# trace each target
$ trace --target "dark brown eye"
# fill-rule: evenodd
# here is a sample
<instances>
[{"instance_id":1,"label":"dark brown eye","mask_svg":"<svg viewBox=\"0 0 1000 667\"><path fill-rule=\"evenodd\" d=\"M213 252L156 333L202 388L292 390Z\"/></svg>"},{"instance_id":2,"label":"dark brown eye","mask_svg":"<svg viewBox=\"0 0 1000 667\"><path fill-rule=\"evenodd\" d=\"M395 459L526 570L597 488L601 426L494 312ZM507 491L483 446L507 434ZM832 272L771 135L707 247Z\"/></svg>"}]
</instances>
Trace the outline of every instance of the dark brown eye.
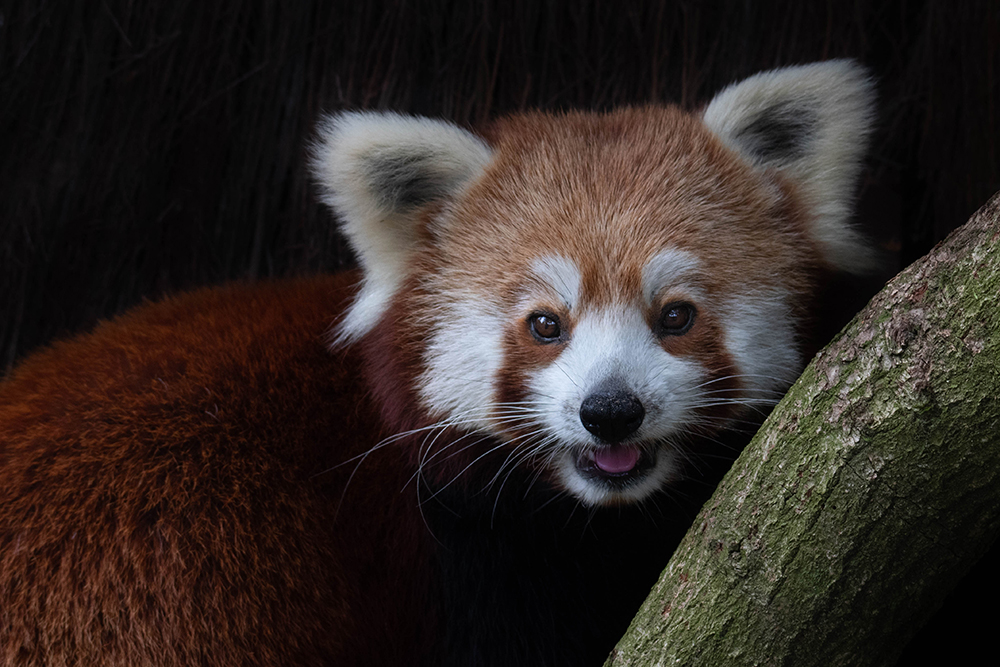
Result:
<instances>
[{"instance_id":1,"label":"dark brown eye","mask_svg":"<svg viewBox=\"0 0 1000 667\"><path fill-rule=\"evenodd\" d=\"M533 336L541 342L551 342L558 339L561 333L561 329L558 318L556 316L543 313L534 313L528 319L530 330Z\"/></svg>"},{"instance_id":2,"label":"dark brown eye","mask_svg":"<svg viewBox=\"0 0 1000 667\"><path fill-rule=\"evenodd\" d=\"M690 304L683 302L676 302L664 306L661 312L658 324L658 334L662 336L669 335L682 335L688 332L693 324L695 313L694 307Z\"/></svg>"}]
</instances>

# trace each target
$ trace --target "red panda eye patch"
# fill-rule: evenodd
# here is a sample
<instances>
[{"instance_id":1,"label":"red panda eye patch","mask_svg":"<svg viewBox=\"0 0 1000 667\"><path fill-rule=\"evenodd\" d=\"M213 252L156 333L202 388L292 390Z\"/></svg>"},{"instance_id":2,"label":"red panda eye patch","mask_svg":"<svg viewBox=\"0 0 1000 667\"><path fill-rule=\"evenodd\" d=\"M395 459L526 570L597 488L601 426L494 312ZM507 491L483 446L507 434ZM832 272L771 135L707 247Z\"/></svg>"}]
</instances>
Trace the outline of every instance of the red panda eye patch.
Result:
<instances>
[{"instance_id":1,"label":"red panda eye patch","mask_svg":"<svg viewBox=\"0 0 1000 667\"><path fill-rule=\"evenodd\" d=\"M674 302L663 307L659 319L657 323L656 332L658 336L678 335L682 335L688 332L692 326L695 318L695 309L691 304L684 302Z\"/></svg>"},{"instance_id":2,"label":"red panda eye patch","mask_svg":"<svg viewBox=\"0 0 1000 667\"><path fill-rule=\"evenodd\" d=\"M561 334L561 329L558 317L545 313L533 313L528 319L530 331L535 338L541 342L548 343L559 339Z\"/></svg>"}]
</instances>

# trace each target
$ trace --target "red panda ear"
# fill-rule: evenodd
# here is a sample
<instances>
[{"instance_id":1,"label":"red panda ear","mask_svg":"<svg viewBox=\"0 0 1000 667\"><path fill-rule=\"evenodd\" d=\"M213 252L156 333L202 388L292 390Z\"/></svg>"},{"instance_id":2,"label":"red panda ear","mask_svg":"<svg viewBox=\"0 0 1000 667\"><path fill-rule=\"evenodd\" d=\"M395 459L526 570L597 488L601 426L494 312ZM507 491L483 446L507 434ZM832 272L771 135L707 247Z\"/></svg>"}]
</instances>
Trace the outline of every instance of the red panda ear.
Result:
<instances>
[{"instance_id":1,"label":"red panda ear","mask_svg":"<svg viewBox=\"0 0 1000 667\"><path fill-rule=\"evenodd\" d=\"M856 273L868 272L874 263L871 250L848 224L856 186L873 121L874 85L863 67L850 60L835 60L808 65L784 68L761 73L726 88L716 96L703 112L704 123L726 144L754 166L775 170L795 185L804 203L813 214L812 232L827 260L838 269Z\"/></svg>"},{"instance_id":2,"label":"red panda ear","mask_svg":"<svg viewBox=\"0 0 1000 667\"><path fill-rule=\"evenodd\" d=\"M321 199L336 212L343 232L357 255L364 275L360 292L339 327L337 340L352 340L364 334L378 321L405 277L409 256L414 247L420 214L425 204L449 199L482 173L491 156L489 146L472 134L447 122L386 112L345 112L322 118L312 150L311 168L321 190Z\"/></svg>"}]
</instances>

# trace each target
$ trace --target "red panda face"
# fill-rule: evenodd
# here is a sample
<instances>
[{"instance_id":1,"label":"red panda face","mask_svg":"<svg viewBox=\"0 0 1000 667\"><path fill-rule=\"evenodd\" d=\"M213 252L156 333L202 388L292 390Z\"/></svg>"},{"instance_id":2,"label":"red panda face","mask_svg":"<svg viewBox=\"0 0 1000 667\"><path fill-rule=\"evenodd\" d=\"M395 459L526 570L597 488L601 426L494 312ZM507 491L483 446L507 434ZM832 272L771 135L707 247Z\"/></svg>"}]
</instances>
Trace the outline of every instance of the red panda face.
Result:
<instances>
[{"instance_id":1,"label":"red panda face","mask_svg":"<svg viewBox=\"0 0 1000 667\"><path fill-rule=\"evenodd\" d=\"M498 436L509 445L512 458L541 466L555 484L592 505L644 499L674 478L693 436L710 437L754 409L769 405L797 374L796 319L820 258L805 237L805 226L781 183L754 173L694 119L676 109L636 109L604 115L522 116L501 122L487 172L429 224L426 244L417 251L423 275L412 321L435 323L419 333L429 338L417 384L422 402L432 415Z\"/></svg>"},{"instance_id":2,"label":"red panda face","mask_svg":"<svg viewBox=\"0 0 1000 667\"><path fill-rule=\"evenodd\" d=\"M591 505L641 501L670 483L698 438L710 438L774 402L799 372L798 325L820 268L858 270L865 250L846 224L846 210L868 124L868 82L850 63L837 62L759 75L720 94L699 117L674 108L639 108L604 114L522 114L497 122L479 138L447 124L395 116L347 115L329 121L325 142L317 152L317 168L365 270L365 282L340 331L341 343L365 336L380 319L393 322L419 355L412 378L407 378L428 421L468 433L470 444L488 437L505 456L504 467L531 466L558 488ZM838 89L834 101L823 91Z\"/></svg>"}]
</instances>

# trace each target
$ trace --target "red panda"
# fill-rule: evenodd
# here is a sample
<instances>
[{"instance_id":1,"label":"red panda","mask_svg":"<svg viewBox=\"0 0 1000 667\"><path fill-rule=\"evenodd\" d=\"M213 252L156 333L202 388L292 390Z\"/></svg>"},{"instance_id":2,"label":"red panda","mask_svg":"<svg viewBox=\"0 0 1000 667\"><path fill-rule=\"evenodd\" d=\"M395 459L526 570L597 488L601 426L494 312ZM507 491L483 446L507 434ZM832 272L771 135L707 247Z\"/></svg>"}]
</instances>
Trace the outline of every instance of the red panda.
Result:
<instances>
[{"instance_id":1,"label":"red panda","mask_svg":"<svg viewBox=\"0 0 1000 667\"><path fill-rule=\"evenodd\" d=\"M706 450L745 434L795 378L803 363L802 330L826 275L865 271L872 254L847 222L872 116L872 85L861 68L844 60L764 72L723 90L699 113L654 105L599 113L519 113L473 133L442 121L375 112L343 112L322 120L311 163L324 201L333 208L360 263L358 273L205 289L146 306L27 358L0 386L0 661L7 665L600 665L669 556L684 482L696 478Z\"/></svg>"}]
</instances>

